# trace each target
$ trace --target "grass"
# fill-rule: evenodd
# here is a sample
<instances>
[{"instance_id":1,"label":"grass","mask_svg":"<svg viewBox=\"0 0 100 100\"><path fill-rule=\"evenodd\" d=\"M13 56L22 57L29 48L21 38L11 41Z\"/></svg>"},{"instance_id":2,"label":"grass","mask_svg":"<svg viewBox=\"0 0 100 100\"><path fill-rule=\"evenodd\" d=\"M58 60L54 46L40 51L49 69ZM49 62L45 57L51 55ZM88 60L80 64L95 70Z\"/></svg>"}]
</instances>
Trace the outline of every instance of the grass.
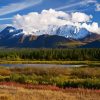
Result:
<instances>
[{"instance_id":1,"label":"grass","mask_svg":"<svg viewBox=\"0 0 100 100\"><path fill-rule=\"evenodd\" d=\"M18 67L9 68L7 67L0 67L0 100L99 100L100 96L100 67L94 67L89 66L87 67L72 68L60 67L22 67L24 68Z\"/></svg>"},{"instance_id":2,"label":"grass","mask_svg":"<svg viewBox=\"0 0 100 100\"><path fill-rule=\"evenodd\" d=\"M62 90L58 91L47 90L43 90L39 89L40 90L32 89L34 90L30 89L27 89L19 87L5 86L0 86L0 100L99 100L100 96L100 91L94 90L77 89L74 89L70 88L72 89L67 89L63 91Z\"/></svg>"},{"instance_id":3,"label":"grass","mask_svg":"<svg viewBox=\"0 0 100 100\"><path fill-rule=\"evenodd\" d=\"M100 65L100 61L34 61L26 60L12 61L7 60L6 62L6 60L2 60L1 59L0 64L80 64L93 65Z\"/></svg>"},{"instance_id":4,"label":"grass","mask_svg":"<svg viewBox=\"0 0 100 100\"><path fill-rule=\"evenodd\" d=\"M59 67L27 67L21 68L17 67L11 68L2 68L4 67L0 68L0 82L15 82L25 84L42 85L49 85L56 86L62 88L72 87L73 88L83 88L96 89L100 89L100 68L98 67L91 68L89 67L71 68Z\"/></svg>"}]
</instances>

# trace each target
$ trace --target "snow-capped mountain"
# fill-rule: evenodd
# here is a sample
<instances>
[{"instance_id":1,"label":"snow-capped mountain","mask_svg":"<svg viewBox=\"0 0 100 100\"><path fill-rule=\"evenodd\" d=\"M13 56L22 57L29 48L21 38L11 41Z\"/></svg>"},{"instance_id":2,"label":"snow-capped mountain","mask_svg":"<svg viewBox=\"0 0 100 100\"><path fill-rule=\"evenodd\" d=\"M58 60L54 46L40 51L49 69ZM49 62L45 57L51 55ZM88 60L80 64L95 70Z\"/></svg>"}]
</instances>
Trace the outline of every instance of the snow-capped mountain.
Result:
<instances>
[{"instance_id":1,"label":"snow-capped mountain","mask_svg":"<svg viewBox=\"0 0 100 100\"><path fill-rule=\"evenodd\" d=\"M100 39L100 35L94 33L90 33L90 32L83 28L78 28L74 26L70 26L66 25L60 27L56 26L49 26L47 30L37 31L37 33L26 34L26 32L24 35L24 31L21 29L17 29L11 26L7 26L5 29L0 32L0 46L3 47L31 47L35 48L40 47L51 47L49 48L56 47L63 47L61 46L62 44L64 48L65 47L69 47L65 44L71 42L73 43L74 41L76 45L78 41L78 45L83 44L81 45L88 43L89 43L98 39ZM61 45L60 46L58 45L60 42ZM63 43L64 44L66 45L64 47Z\"/></svg>"},{"instance_id":2,"label":"snow-capped mountain","mask_svg":"<svg viewBox=\"0 0 100 100\"><path fill-rule=\"evenodd\" d=\"M62 36L66 38L76 39L77 40L82 39L89 35L91 35L91 33L85 29L83 28L78 28L74 26L70 26L67 25L63 26L59 26L61 27L55 26L49 26L48 29L43 31L44 30L40 31L37 31L35 34L34 32L28 35L34 35L35 36L36 35L37 36L46 34L51 35L55 35ZM0 38L8 36L12 36L12 37L20 35L23 35L21 34L25 35L22 29L17 29L11 26L6 27L3 31L0 32Z\"/></svg>"},{"instance_id":3,"label":"snow-capped mountain","mask_svg":"<svg viewBox=\"0 0 100 100\"><path fill-rule=\"evenodd\" d=\"M17 36L23 34L23 30L21 29L17 29L11 26L7 26L5 29L0 32L0 36L1 40L3 38L14 38L12 37Z\"/></svg>"},{"instance_id":4,"label":"snow-capped mountain","mask_svg":"<svg viewBox=\"0 0 100 100\"><path fill-rule=\"evenodd\" d=\"M63 26L62 26L58 28L56 34L60 36L65 36L63 37L75 39L77 40L82 39L88 36L89 35L91 35L91 33L84 28L78 28L74 26L70 26L67 25Z\"/></svg>"},{"instance_id":5,"label":"snow-capped mountain","mask_svg":"<svg viewBox=\"0 0 100 100\"><path fill-rule=\"evenodd\" d=\"M53 25L49 25L47 29L45 30L40 30L36 32L31 33L31 35L39 36L42 35L46 34L51 35L55 35L62 36L66 38L74 39L79 40L84 38L88 36L89 35L91 35L91 33L87 30L84 28L78 28L75 26L68 25L60 26Z\"/></svg>"}]
</instances>

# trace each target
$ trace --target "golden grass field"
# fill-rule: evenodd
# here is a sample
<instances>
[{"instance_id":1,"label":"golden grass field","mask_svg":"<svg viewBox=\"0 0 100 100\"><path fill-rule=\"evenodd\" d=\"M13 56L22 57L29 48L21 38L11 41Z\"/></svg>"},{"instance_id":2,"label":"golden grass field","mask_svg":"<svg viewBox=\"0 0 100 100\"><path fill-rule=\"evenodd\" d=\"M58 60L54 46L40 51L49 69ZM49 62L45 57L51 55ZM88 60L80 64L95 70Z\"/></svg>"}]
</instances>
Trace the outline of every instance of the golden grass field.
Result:
<instances>
[{"instance_id":1,"label":"golden grass field","mask_svg":"<svg viewBox=\"0 0 100 100\"><path fill-rule=\"evenodd\" d=\"M0 100L100 100L100 90L96 90L80 89L75 89L71 88L69 89L56 91L52 90L38 89L27 89L20 87L16 87L10 86L0 85Z\"/></svg>"}]
</instances>

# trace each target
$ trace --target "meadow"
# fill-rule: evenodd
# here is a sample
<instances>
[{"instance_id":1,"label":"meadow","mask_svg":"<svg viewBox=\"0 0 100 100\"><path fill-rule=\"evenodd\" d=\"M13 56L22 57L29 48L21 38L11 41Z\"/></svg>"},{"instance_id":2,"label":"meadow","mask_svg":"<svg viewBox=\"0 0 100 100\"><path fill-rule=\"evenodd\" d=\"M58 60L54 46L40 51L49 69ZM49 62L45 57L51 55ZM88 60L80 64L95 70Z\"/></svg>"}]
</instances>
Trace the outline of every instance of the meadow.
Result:
<instances>
[{"instance_id":1,"label":"meadow","mask_svg":"<svg viewBox=\"0 0 100 100\"><path fill-rule=\"evenodd\" d=\"M81 67L54 67L56 66L50 67L28 67L30 66L24 67L18 67L12 66L14 67L8 67L0 66L0 100L69 100L99 100L100 96L100 49L50 49L6 49L8 50L1 49L0 52L0 64L68 64L75 65L73 64L80 65L84 65Z\"/></svg>"},{"instance_id":2,"label":"meadow","mask_svg":"<svg viewBox=\"0 0 100 100\"><path fill-rule=\"evenodd\" d=\"M21 87L19 88L20 87L5 86L0 86L0 100L99 100L100 96L100 91L96 90L92 90L80 89L73 89L59 90L53 91L55 90L51 91L53 90L38 89L26 89Z\"/></svg>"},{"instance_id":3,"label":"meadow","mask_svg":"<svg viewBox=\"0 0 100 100\"><path fill-rule=\"evenodd\" d=\"M98 67L82 67L78 68L54 67L27 67L23 68L19 67L15 67L11 68L7 67L0 67L0 100L69 100L99 100L100 96L100 68Z\"/></svg>"},{"instance_id":4,"label":"meadow","mask_svg":"<svg viewBox=\"0 0 100 100\"><path fill-rule=\"evenodd\" d=\"M27 84L40 85L49 85L56 86L60 88L66 88L70 87L75 88L81 88L96 89L100 89L100 68L98 67L91 67L93 68L87 67L74 68L58 67L25 67L23 68L19 67L7 68L9 67L4 68L6 67L1 67L0 70L0 82L15 82L23 84Z\"/></svg>"}]
</instances>

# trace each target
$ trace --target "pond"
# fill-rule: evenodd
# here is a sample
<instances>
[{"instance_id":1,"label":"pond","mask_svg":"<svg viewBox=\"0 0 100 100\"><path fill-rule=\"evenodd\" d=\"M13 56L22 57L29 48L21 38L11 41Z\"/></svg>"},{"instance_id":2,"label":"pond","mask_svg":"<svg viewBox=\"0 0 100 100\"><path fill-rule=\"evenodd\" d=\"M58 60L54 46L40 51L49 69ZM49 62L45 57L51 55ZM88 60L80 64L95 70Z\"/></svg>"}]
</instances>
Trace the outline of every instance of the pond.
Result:
<instances>
[{"instance_id":1,"label":"pond","mask_svg":"<svg viewBox=\"0 0 100 100\"><path fill-rule=\"evenodd\" d=\"M7 67L78 67L87 66L85 65L74 65L64 64L66 65L58 64L0 64L0 66Z\"/></svg>"}]
</instances>

